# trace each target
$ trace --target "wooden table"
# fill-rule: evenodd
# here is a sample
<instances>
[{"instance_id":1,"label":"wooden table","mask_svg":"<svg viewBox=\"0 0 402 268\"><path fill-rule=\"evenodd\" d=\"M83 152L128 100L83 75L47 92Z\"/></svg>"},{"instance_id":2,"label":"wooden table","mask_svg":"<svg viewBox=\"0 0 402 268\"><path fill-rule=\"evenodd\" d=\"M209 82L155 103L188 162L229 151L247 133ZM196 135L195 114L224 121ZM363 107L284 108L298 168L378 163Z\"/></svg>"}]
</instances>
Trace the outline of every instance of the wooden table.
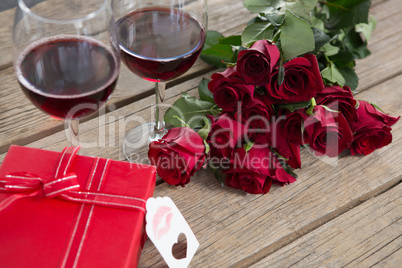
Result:
<instances>
[{"instance_id":1,"label":"wooden table","mask_svg":"<svg viewBox=\"0 0 402 268\"><path fill-rule=\"evenodd\" d=\"M393 126L393 143L365 157L344 156L327 164L313 157L306 151L302 151L302 169L297 172L299 178L296 183L283 187L275 187L266 195L249 195L233 189L221 188L210 171L204 170L197 173L188 186L176 188L163 183L159 178L154 196L170 196L188 221L200 243L200 247L190 267L246 267L328 266L332 267L349 266L386 266L393 267L402 266L402 215L401 154L402 121ZM16 144L59 151L68 144L62 123L43 114L30 103L21 92L12 68L11 40L11 26L14 9L0 12L0 162L11 144ZM357 69L361 81L355 98L373 102L392 115L402 115L402 21L400 15L402 11L402 0L373 0L372 11L379 23L368 46L373 55L358 62ZM80 138L83 143L95 142L94 148L84 148L85 154L123 160L121 145L125 133L135 125L135 116L141 116L150 121L153 101L153 85L134 76L123 65L117 88L103 111L81 123ZM209 0L209 29L221 31L224 35L239 34L252 16L243 6L243 0ZM202 77L208 78L216 70L199 60L186 75L168 84L167 103L173 103L184 91L196 97L198 83ZM141 256L140 267L161 267L166 266L151 242L147 241Z\"/></svg>"}]
</instances>

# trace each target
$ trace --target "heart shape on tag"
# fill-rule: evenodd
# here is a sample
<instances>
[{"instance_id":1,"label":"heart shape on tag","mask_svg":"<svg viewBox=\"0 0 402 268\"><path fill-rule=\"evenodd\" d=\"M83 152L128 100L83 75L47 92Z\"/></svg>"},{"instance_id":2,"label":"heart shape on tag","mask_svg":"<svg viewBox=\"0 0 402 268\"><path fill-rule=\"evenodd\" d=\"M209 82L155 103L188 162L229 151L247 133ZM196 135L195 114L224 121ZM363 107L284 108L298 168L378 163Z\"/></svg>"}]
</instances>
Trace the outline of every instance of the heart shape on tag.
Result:
<instances>
[{"instance_id":1,"label":"heart shape on tag","mask_svg":"<svg viewBox=\"0 0 402 268\"><path fill-rule=\"evenodd\" d=\"M172 253L173 257L179 260L179 259L183 259L187 257L187 241L186 236L184 233L180 233L178 237L177 243L173 244L172 251Z\"/></svg>"}]
</instances>

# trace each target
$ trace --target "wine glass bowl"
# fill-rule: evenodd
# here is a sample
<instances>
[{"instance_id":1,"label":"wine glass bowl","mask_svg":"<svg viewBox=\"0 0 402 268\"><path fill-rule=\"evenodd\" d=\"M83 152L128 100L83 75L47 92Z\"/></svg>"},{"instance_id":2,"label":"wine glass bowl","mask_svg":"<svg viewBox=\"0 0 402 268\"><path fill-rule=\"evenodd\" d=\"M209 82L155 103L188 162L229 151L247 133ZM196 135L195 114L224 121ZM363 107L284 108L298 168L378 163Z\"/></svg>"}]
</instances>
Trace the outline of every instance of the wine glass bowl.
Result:
<instances>
[{"instance_id":1,"label":"wine glass bowl","mask_svg":"<svg viewBox=\"0 0 402 268\"><path fill-rule=\"evenodd\" d=\"M164 7L148 7L131 12L118 20L117 25L120 42L121 54L122 60L129 69L137 75L145 79L153 82L168 81L181 75L187 71L194 63L201 51L205 40L205 31L201 23L189 14L177 9L172 9Z\"/></svg>"},{"instance_id":2,"label":"wine glass bowl","mask_svg":"<svg viewBox=\"0 0 402 268\"><path fill-rule=\"evenodd\" d=\"M166 82L178 77L190 69L200 54L204 45L207 25L207 13L206 0L190 0L186 1L172 0L114 0L114 12L117 22L117 31L120 41L121 59L131 72L144 79L155 83L156 104L155 109L155 121L141 125L131 131L126 135L123 145L123 152L129 161L132 154L145 145L154 140L160 139L166 132L163 119L165 105L163 105Z\"/></svg>"},{"instance_id":3,"label":"wine glass bowl","mask_svg":"<svg viewBox=\"0 0 402 268\"><path fill-rule=\"evenodd\" d=\"M18 80L23 91L30 101L41 110L56 118L63 119L77 119L94 113L108 98L114 89L118 75L116 59L111 51L95 39L80 37L73 35L57 35L34 42L23 51L16 60L16 72Z\"/></svg>"},{"instance_id":4,"label":"wine glass bowl","mask_svg":"<svg viewBox=\"0 0 402 268\"><path fill-rule=\"evenodd\" d=\"M120 67L120 55L112 9L109 0L68 1L60 0L35 1L19 0L13 30L14 66L18 81L23 91L30 101L39 109L55 118L68 120L71 129L74 123L74 128L78 128L78 120L95 112L104 104L113 92L118 78ZM73 138L78 142L78 129L76 129Z\"/></svg>"}]
</instances>

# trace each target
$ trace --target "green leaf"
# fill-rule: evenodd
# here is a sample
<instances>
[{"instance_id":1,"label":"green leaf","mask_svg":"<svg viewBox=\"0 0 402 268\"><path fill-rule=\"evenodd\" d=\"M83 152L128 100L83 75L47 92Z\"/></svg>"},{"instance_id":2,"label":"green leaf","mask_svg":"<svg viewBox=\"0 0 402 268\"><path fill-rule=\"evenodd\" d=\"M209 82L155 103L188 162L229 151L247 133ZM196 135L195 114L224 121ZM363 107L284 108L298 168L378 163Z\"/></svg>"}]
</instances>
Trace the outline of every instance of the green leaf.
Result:
<instances>
[{"instance_id":1,"label":"green leaf","mask_svg":"<svg viewBox=\"0 0 402 268\"><path fill-rule=\"evenodd\" d=\"M197 99L186 94L181 98L176 101L168 110L165 114L164 121L171 124L176 127L180 127L184 124L174 116L176 116L186 123L191 129L202 128L204 125L204 116L207 114L212 114L211 110L215 105L210 102Z\"/></svg>"},{"instance_id":2,"label":"green leaf","mask_svg":"<svg viewBox=\"0 0 402 268\"><path fill-rule=\"evenodd\" d=\"M314 51L317 52L317 51L331 40L331 37L329 36L325 33L319 29L313 27L312 29L313 31L315 43L315 47Z\"/></svg>"},{"instance_id":3,"label":"green leaf","mask_svg":"<svg viewBox=\"0 0 402 268\"><path fill-rule=\"evenodd\" d=\"M385 113L379 106L371 102L367 102L370 104L378 110L382 112L383 113Z\"/></svg>"},{"instance_id":4,"label":"green leaf","mask_svg":"<svg viewBox=\"0 0 402 268\"><path fill-rule=\"evenodd\" d=\"M281 0L244 0L244 5L250 12L257 13L271 13L275 11L276 11L276 9L281 7L285 5L285 1Z\"/></svg>"},{"instance_id":5,"label":"green leaf","mask_svg":"<svg viewBox=\"0 0 402 268\"><path fill-rule=\"evenodd\" d=\"M216 116L222 113L224 111L220 108L218 107L220 106L214 105L211 110L212 115L215 116Z\"/></svg>"},{"instance_id":6,"label":"green leaf","mask_svg":"<svg viewBox=\"0 0 402 268\"><path fill-rule=\"evenodd\" d=\"M253 142L249 142L244 145L244 150L245 148L246 154L251 148L252 150L252 148L254 144Z\"/></svg>"},{"instance_id":7,"label":"green leaf","mask_svg":"<svg viewBox=\"0 0 402 268\"><path fill-rule=\"evenodd\" d=\"M223 62L229 62L232 60L234 52L230 45L219 44L219 40L224 36L218 32L214 31L208 31L207 34L205 44L202 52L200 58L207 63L216 67L220 68L227 67Z\"/></svg>"},{"instance_id":8,"label":"green leaf","mask_svg":"<svg viewBox=\"0 0 402 268\"><path fill-rule=\"evenodd\" d=\"M269 22L262 22L258 23L255 23L250 25L245 28L241 36L241 40L244 45L247 46L251 43L256 41L259 40L271 40L273 35L275 26L274 26Z\"/></svg>"},{"instance_id":9,"label":"green leaf","mask_svg":"<svg viewBox=\"0 0 402 268\"><path fill-rule=\"evenodd\" d=\"M285 109L291 111L289 112L293 112L297 110L302 108L306 108L310 106L311 104L311 100L308 101L295 103L286 104L282 104L276 105L276 108L281 109Z\"/></svg>"},{"instance_id":10,"label":"green leaf","mask_svg":"<svg viewBox=\"0 0 402 268\"><path fill-rule=\"evenodd\" d=\"M287 165L283 167L286 172L293 177L297 179L298 177L296 173L294 173L290 167L290 166Z\"/></svg>"},{"instance_id":11,"label":"green leaf","mask_svg":"<svg viewBox=\"0 0 402 268\"><path fill-rule=\"evenodd\" d=\"M340 29L350 27L360 23L368 23L368 17L369 9L371 5L371 0L327 0L326 4L328 7L330 15L329 19L326 24L327 29Z\"/></svg>"},{"instance_id":12,"label":"green leaf","mask_svg":"<svg viewBox=\"0 0 402 268\"><path fill-rule=\"evenodd\" d=\"M213 168L211 161L209 167L210 167L214 175L214 176L223 188L225 186L224 181L221 175L218 170L214 167Z\"/></svg>"},{"instance_id":13,"label":"green leaf","mask_svg":"<svg viewBox=\"0 0 402 268\"><path fill-rule=\"evenodd\" d=\"M314 36L313 32L309 24L303 20L298 18L288 11L286 11L284 24L282 26L280 37L281 41L281 45L283 53L285 60L289 60L297 56L314 50L315 45Z\"/></svg>"},{"instance_id":14,"label":"green leaf","mask_svg":"<svg viewBox=\"0 0 402 268\"><path fill-rule=\"evenodd\" d=\"M363 41L359 33L356 32L354 28L351 28L350 30L345 33L345 36L342 42L346 48L352 52L355 57L361 59L366 57L371 54L370 53L370 52L367 48L367 42Z\"/></svg>"},{"instance_id":15,"label":"green leaf","mask_svg":"<svg viewBox=\"0 0 402 268\"><path fill-rule=\"evenodd\" d=\"M210 147L208 143L207 144L206 140L202 141L204 142L205 150L205 154L208 154L210 151Z\"/></svg>"},{"instance_id":16,"label":"green leaf","mask_svg":"<svg viewBox=\"0 0 402 268\"><path fill-rule=\"evenodd\" d=\"M307 20L310 21L310 11L312 11L316 5L318 1L319 0L293 0L289 1L284 1L286 2L285 9L297 16Z\"/></svg>"},{"instance_id":17,"label":"green leaf","mask_svg":"<svg viewBox=\"0 0 402 268\"><path fill-rule=\"evenodd\" d=\"M180 127L186 127L191 128L188 124L179 117L175 115L173 117L179 121L180 121L181 125Z\"/></svg>"},{"instance_id":18,"label":"green leaf","mask_svg":"<svg viewBox=\"0 0 402 268\"><path fill-rule=\"evenodd\" d=\"M208 30L210 31L207 31L204 48L205 49L209 48L219 43L219 39L224 38L224 36L220 33L216 31Z\"/></svg>"},{"instance_id":19,"label":"green leaf","mask_svg":"<svg viewBox=\"0 0 402 268\"><path fill-rule=\"evenodd\" d=\"M369 17L369 21L366 25L366 23L361 23L356 25L355 27L355 31L362 34L367 42L370 40L371 36L371 35L377 24L377 22L374 16L370 15Z\"/></svg>"},{"instance_id":20,"label":"green leaf","mask_svg":"<svg viewBox=\"0 0 402 268\"><path fill-rule=\"evenodd\" d=\"M350 87L352 91L356 90L358 86L359 82L359 79L354 69L350 67L346 67L338 70L340 71L340 72L345 79L345 85Z\"/></svg>"},{"instance_id":21,"label":"green leaf","mask_svg":"<svg viewBox=\"0 0 402 268\"><path fill-rule=\"evenodd\" d=\"M340 48L335 46L332 46L332 45L328 43L326 44L322 47L321 47L320 51L322 51L325 55L329 57L330 56L336 55L339 52Z\"/></svg>"},{"instance_id":22,"label":"green leaf","mask_svg":"<svg viewBox=\"0 0 402 268\"><path fill-rule=\"evenodd\" d=\"M319 30L323 31L325 30L324 21L315 16L314 15L311 19L311 25L315 28L319 29Z\"/></svg>"},{"instance_id":23,"label":"green leaf","mask_svg":"<svg viewBox=\"0 0 402 268\"><path fill-rule=\"evenodd\" d=\"M354 66L354 62L355 60L354 56L350 51L344 50L340 50L336 55L330 56L330 60L339 68L341 68L349 66Z\"/></svg>"},{"instance_id":24,"label":"green leaf","mask_svg":"<svg viewBox=\"0 0 402 268\"><path fill-rule=\"evenodd\" d=\"M231 62L231 61L233 57L233 51L231 46L230 45L226 45L216 44L209 48L203 50L200 56L201 59L207 63L214 66L218 68L223 68L227 65L223 62Z\"/></svg>"},{"instance_id":25,"label":"green leaf","mask_svg":"<svg viewBox=\"0 0 402 268\"><path fill-rule=\"evenodd\" d=\"M202 138L205 140L206 140L208 136L211 129L211 124L210 120L206 117L204 115L203 119L204 123L204 126L197 132L201 137Z\"/></svg>"},{"instance_id":26,"label":"green leaf","mask_svg":"<svg viewBox=\"0 0 402 268\"><path fill-rule=\"evenodd\" d=\"M283 24L284 20L284 15L279 14L275 13L271 13L273 14L265 14L264 17L268 19L274 26L279 26Z\"/></svg>"},{"instance_id":27,"label":"green leaf","mask_svg":"<svg viewBox=\"0 0 402 268\"><path fill-rule=\"evenodd\" d=\"M230 36L225 38L221 38L217 41L219 41L219 44L235 46L240 46L242 45L241 36L239 35L233 35L235 36Z\"/></svg>"},{"instance_id":28,"label":"green leaf","mask_svg":"<svg viewBox=\"0 0 402 268\"><path fill-rule=\"evenodd\" d=\"M325 105L318 105L321 106L326 110L330 112L339 113L340 113L340 111L334 110Z\"/></svg>"},{"instance_id":29,"label":"green leaf","mask_svg":"<svg viewBox=\"0 0 402 268\"><path fill-rule=\"evenodd\" d=\"M285 77L285 72L283 59L281 57L279 61L278 77L278 81L277 82L279 87L283 82Z\"/></svg>"},{"instance_id":30,"label":"green leaf","mask_svg":"<svg viewBox=\"0 0 402 268\"><path fill-rule=\"evenodd\" d=\"M212 92L208 89L208 84L210 80L208 79L203 78L200 82L198 88L198 92L201 100L210 102L215 104Z\"/></svg>"},{"instance_id":31,"label":"green leaf","mask_svg":"<svg viewBox=\"0 0 402 268\"><path fill-rule=\"evenodd\" d=\"M267 21L266 18L262 18L260 15L260 14L256 17L255 17L248 21L246 26L248 26L252 24L261 22L265 22Z\"/></svg>"},{"instance_id":32,"label":"green leaf","mask_svg":"<svg viewBox=\"0 0 402 268\"><path fill-rule=\"evenodd\" d=\"M323 70L321 72L322 77L332 83L335 83L342 86L345 84L345 80L344 78L335 65L331 61L328 67L327 67Z\"/></svg>"}]
</instances>

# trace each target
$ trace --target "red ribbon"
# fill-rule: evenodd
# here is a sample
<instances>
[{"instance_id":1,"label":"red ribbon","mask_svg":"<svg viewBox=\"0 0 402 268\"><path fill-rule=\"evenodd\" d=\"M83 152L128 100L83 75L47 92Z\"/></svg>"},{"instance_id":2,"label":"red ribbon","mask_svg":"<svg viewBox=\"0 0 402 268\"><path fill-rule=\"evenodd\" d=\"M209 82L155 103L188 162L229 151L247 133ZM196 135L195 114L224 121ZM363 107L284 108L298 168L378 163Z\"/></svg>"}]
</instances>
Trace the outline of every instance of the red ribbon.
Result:
<instances>
[{"instance_id":1,"label":"red ribbon","mask_svg":"<svg viewBox=\"0 0 402 268\"><path fill-rule=\"evenodd\" d=\"M26 173L15 173L6 175L5 178L0 178L0 192L13 193L9 197L0 202L0 212L18 199L30 197L41 196L48 198L58 198L67 201L82 203L77 212L77 217L73 228L65 251L60 260L60 267L77 267L80 260L81 253L87 238L88 230L91 223L95 206L103 206L117 208L132 209L139 210L145 213L146 200L139 198L129 196L125 196L100 192L103 181L106 176L110 161L110 159L96 158L86 184L82 186L78 183L76 174L68 172L80 147L67 147L63 151L59 160L53 179L46 182L38 176Z\"/></svg>"},{"instance_id":2,"label":"red ribbon","mask_svg":"<svg viewBox=\"0 0 402 268\"><path fill-rule=\"evenodd\" d=\"M103 170L99 169L101 160L98 157L91 173L90 182L96 175L100 181L97 191L86 191L91 188L91 181L84 191L77 181L77 176L73 173L67 172L73 161L80 147L68 147L63 150L53 180L46 182L40 177L26 173L15 173L9 174L0 179L0 192L12 193L14 194L0 202L0 212L18 199L43 195L48 198L59 198L67 201L118 208L140 210L145 212L145 208L146 200L139 198L98 192L108 167L110 159L104 160Z\"/></svg>"}]
</instances>

